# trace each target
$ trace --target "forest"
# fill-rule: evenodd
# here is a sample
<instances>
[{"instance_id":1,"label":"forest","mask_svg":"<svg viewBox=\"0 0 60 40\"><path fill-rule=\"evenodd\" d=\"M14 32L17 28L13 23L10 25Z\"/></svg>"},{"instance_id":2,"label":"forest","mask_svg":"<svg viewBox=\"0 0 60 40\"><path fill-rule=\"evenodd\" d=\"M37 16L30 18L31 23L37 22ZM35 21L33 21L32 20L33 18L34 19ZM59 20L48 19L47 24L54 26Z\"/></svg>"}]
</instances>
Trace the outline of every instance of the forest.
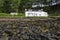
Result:
<instances>
[{"instance_id":1,"label":"forest","mask_svg":"<svg viewBox=\"0 0 60 40\"><path fill-rule=\"evenodd\" d=\"M34 3L38 3L36 4L40 3L47 4L49 5L49 3L51 3L55 1L56 2L60 0L0 0L0 13L8 13L15 12L20 13L24 13L25 9L31 9L33 4ZM40 9L41 9L41 8L45 10L43 11L46 11L51 14L56 14L54 15L58 14L59 16L60 12L60 3L57 4L52 6L39 7L35 7Z\"/></svg>"}]
</instances>

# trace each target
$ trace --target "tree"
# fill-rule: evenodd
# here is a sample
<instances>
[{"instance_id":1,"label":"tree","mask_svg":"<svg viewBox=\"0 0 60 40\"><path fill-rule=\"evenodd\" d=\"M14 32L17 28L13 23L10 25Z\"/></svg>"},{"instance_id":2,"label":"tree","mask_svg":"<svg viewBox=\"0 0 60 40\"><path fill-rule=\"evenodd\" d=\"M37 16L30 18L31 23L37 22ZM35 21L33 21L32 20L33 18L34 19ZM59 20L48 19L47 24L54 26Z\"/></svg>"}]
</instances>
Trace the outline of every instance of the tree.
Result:
<instances>
[{"instance_id":1,"label":"tree","mask_svg":"<svg viewBox=\"0 0 60 40\"><path fill-rule=\"evenodd\" d=\"M4 9L5 14L6 13L10 13L11 11L11 7L10 3L11 5L11 0L4 0L4 5L3 3Z\"/></svg>"},{"instance_id":2,"label":"tree","mask_svg":"<svg viewBox=\"0 0 60 40\"><path fill-rule=\"evenodd\" d=\"M4 1L2 0L0 0L0 12L1 12L5 11L3 9L3 5Z\"/></svg>"},{"instance_id":3,"label":"tree","mask_svg":"<svg viewBox=\"0 0 60 40\"><path fill-rule=\"evenodd\" d=\"M18 8L20 4L21 0L12 0L11 5L12 11L17 12L18 12Z\"/></svg>"},{"instance_id":4,"label":"tree","mask_svg":"<svg viewBox=\"0 0 60 40\"><path fill-rule=\"evenodd\" d=\"M21 0L21 2L19 6L19 10L20 12L24 12L26 8L31 8L31 1L29 0Z\"/></svg>"}]
</instances>

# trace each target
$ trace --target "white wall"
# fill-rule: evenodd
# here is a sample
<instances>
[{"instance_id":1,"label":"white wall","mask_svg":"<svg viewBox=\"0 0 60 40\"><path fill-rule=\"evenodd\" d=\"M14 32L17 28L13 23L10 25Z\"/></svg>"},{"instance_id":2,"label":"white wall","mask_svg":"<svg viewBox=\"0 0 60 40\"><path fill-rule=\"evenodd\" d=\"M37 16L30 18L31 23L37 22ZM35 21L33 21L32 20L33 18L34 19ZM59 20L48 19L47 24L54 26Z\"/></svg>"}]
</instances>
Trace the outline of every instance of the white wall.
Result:
<instances>
[{"instance_id":1,"label":"white wall","mask_svg":"<svg viewBox=\"0 0 60 40\"><path fill-rule=\"evenodd\" d=\"M26 11L25 14L25 16L48 16L48 13L46 12L40 11L42 12L36 11Z\"/></svg>"}]
</instances>

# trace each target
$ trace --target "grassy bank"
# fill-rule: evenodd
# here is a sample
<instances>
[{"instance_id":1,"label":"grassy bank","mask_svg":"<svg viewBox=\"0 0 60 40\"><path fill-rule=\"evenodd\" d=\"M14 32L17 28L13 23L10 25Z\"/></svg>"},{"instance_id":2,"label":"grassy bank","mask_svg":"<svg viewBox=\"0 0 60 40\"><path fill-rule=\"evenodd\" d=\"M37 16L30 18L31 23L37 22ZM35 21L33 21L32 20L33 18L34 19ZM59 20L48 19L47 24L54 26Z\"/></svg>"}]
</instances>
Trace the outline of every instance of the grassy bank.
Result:
<instances>
[{"instance_id":1,"label":"grassy bank","mask_svg":"<svg viewBox=\"0 0 60 40\"><path fill-rule=\"evenodd\" d=\"M0 18L7 18L5 17L10 18L14 18L17 17L15 18L25 17L25 14L23 13L18 13L18 15L12 15L8 13L0 13ZM60 15L58 14L49 14L49 17L60 17ZM45 17L39 17L42 18L47 18Z\"/></svg>"},{"instance_id":2,"label":"grassy bank","mask_svg":"<svg viewBox=\"0 0 60 40\"><path fill-rule=\"evenodd\" d=\"M17 14L19 15L13 15L6 13L0 13L0 17L23 17L26 16L22 13Z\"/></svg>"}]
</instances>

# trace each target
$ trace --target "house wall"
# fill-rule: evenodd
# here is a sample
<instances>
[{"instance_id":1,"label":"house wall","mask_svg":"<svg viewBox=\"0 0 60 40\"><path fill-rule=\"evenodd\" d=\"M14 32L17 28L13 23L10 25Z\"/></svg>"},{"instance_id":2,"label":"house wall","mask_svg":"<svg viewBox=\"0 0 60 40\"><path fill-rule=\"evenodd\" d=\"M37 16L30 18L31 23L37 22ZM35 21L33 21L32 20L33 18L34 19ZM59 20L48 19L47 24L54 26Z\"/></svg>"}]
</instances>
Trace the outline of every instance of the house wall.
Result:
<instances>
[{"instance_id":1,"label":"house wall","mask_svg":"<svg viewBox=\"0 0 60 40\"><path fill-rule=\"evenodd\" d=\"M44 16L48 17L48 13L47 12L39 11L26 11L25 14L25 16L38 16L41 17L39 16Z\"/></svg>"}]
</instances>

